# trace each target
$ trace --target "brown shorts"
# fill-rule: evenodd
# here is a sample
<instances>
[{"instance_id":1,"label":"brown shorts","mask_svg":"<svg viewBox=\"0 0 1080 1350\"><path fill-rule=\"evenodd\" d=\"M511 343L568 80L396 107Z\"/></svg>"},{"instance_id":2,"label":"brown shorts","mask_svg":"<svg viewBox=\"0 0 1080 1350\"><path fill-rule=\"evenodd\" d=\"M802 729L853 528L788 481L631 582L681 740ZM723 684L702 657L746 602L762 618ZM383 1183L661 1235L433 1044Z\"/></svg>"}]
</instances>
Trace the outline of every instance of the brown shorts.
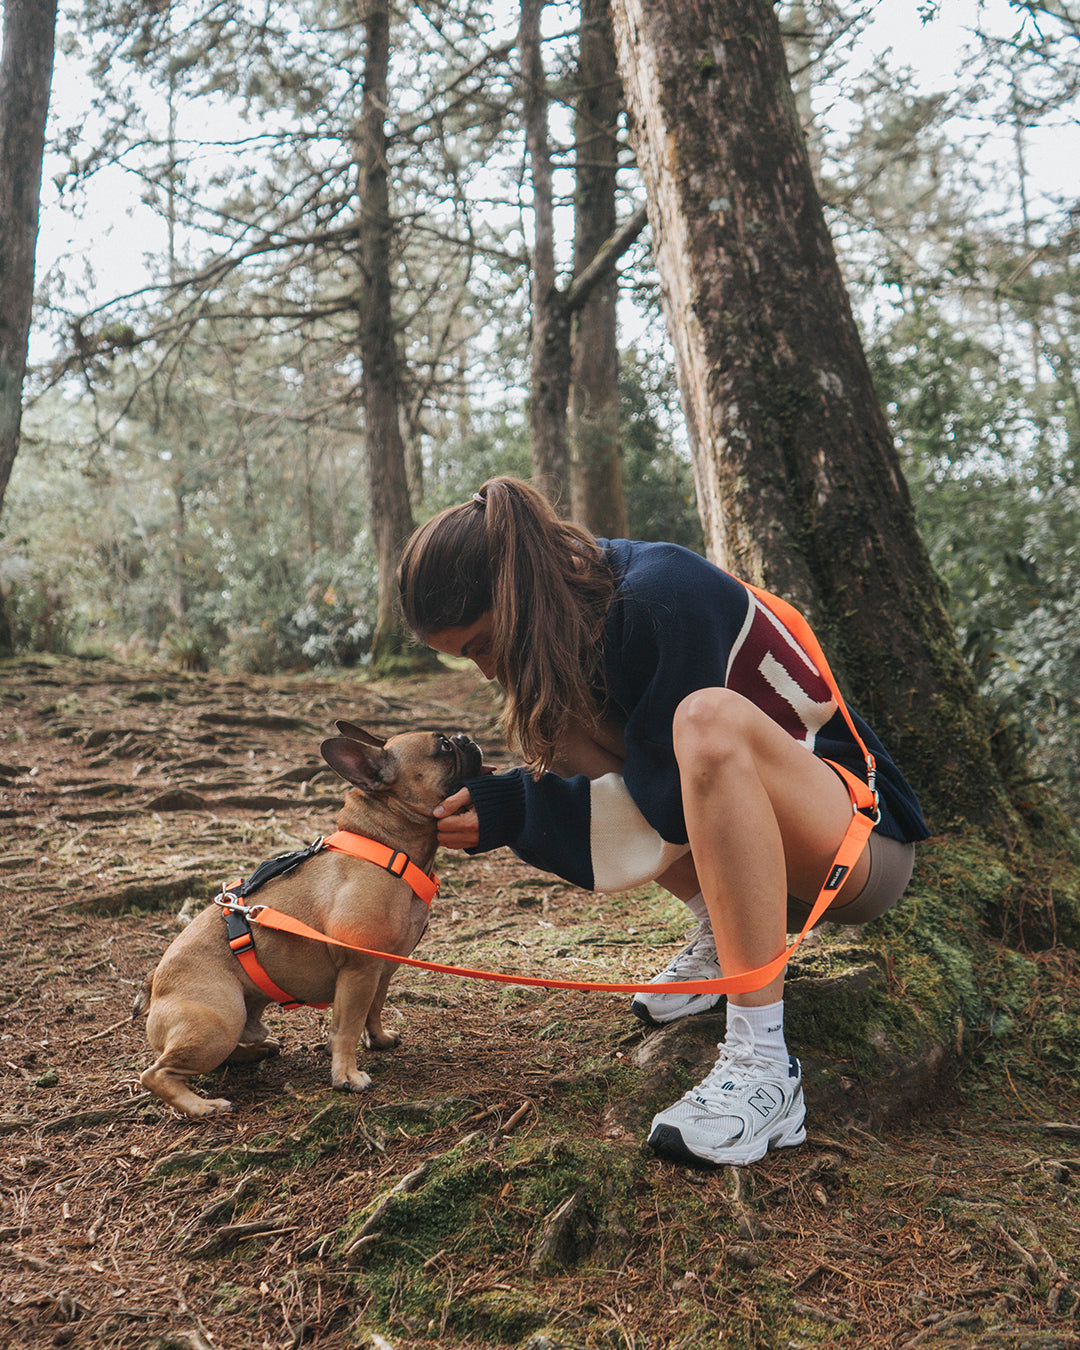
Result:
<instances>
[{"instance_id":1,"label":"brown shorts","mask_svg":"<svg viewBox=\"0 0 1080 1350\"><path fill-rule=\"evenodd\" d=\"M872 833L868 841L870 868L866 882L856 897L840 906L832 905L823 917L829 921L847 925L863 925L879 917L890 909L902 896L912 874L915 856L915 845ZM788 895L787 930L800 933L812 908L810 904Z\"/></svg>"}]
</instances>

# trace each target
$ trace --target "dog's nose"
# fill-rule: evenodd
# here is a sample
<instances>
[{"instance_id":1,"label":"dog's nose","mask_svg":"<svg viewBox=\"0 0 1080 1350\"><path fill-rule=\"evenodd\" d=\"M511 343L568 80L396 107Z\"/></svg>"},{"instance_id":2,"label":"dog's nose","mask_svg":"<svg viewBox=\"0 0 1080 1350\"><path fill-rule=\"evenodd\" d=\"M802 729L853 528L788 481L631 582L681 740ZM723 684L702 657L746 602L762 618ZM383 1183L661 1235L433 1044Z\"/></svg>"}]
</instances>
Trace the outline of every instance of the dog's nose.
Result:
<instances>
[{"instance_id":1,"label":"dog's nose","mask_svg":"<svg viewBox=\"0 0 1080 1350\"><path fill-rule=\"evenodd\" d=\"M472 760L482 764L483 754L480 746L464 733L459 733L450 738L459 754L461 763L467 765Z\"/></svg>"}]
</instances>

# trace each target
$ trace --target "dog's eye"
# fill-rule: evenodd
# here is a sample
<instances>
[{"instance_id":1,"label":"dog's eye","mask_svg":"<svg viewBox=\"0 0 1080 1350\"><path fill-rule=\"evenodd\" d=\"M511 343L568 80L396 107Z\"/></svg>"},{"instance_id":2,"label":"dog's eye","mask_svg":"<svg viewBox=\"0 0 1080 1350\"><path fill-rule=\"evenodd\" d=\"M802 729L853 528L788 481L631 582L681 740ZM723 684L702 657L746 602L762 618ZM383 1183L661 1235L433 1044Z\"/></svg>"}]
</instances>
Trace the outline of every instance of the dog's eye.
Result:
<instances>
[{"instance_id":1,"label":"dog's eye","mask_svg":"<svg viewBox=\"0 0 1080 1350\"><path fill-rule=\"evenodd\" d=\"M453 752L453 747L448 737L440 733L437 740L437 748L439 753L444 754Z\"/></svg>"}]
</instances>

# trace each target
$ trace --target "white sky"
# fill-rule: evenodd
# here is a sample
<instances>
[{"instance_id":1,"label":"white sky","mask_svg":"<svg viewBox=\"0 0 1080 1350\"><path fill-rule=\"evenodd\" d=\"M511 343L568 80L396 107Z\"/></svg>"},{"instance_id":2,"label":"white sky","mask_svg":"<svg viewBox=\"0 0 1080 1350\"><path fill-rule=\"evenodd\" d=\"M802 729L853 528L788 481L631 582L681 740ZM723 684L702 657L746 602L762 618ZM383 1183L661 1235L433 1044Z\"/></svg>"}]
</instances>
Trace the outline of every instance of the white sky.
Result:
<instances>
[{"instance_id":1,"label":"white sky","mask_svg":"<svg viewBox=\"0 0 1080 1350\"><path fill-rule=\"evenodd\" d=\"M948 92L954 88L964 63L964 48L971 42L981 15L983 28L1003 38L1021 29L1021 19L1005 0L941 0L937 18L925 25L919 22L917 0L879 0L874 14L858 44L864 52L891 51L893 68L911 67L921 92ZM1075 107L1065 110L1055 124L1048 120L1041 130L1027 133L1027 164L1039 189L1057 195L1077 191L1075 166L1080 160L1080 111ZM1012 128L1001 127L1000 142L1011 141ZM1047 33L1056 31L1057 25L1047 19Z\"/></svg>"},{"instance_id":2,"label":"white sky","mask_svg":"<svg viewBox=\"0 0 1080 1350\"><path fill-rule=\"evenodd\" d=\"M143 260L165 252L165 231L162 221L140 202L142 186L135 176L117 167L101 170L91 188L85 213L80 219L60 200L51 176L58 171L56 161L45 165L38 256L38 283L63 274L79 285L87 273L94 278L92 293L103 299L140 287L149 279ZM876 53L891 49L893 66L910 66L916 73L916 84L925 92L947 90L955 84L964 46L980 9L1003 35L1017 26L1006 0L941 0L939 16L929 25L919 23L919 0L881 0L855 51L857 59L868 64ZM1046 189L1066 193L1075 177L1068 167L1080 161L1080 133L1074 121L1070 127L1054 129L1031 148L1031 166L1043 175ZM58 54L52 101L52 128L88 119L94 90L89 80L71 60Z\"/></svg>"}]
</instances>

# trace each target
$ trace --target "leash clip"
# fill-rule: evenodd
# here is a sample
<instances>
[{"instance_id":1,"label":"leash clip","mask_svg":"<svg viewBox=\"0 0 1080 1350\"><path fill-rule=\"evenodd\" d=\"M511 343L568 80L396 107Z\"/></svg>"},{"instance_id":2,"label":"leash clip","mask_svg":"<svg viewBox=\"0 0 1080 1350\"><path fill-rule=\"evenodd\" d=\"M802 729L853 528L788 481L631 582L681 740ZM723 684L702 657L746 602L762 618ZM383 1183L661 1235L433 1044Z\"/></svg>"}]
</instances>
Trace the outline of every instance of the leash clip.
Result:
<instances>
[{"instance_id":1,"label":"leash clip","mask_svg":"<svg viewBox=\"0 0 1080 1350\"><path fill-rule=\"evenodd\" d=\"M867 786L873 798L874 809L871 818L875 826L880 823L881 815L880 797L876 785L877 775L876 760L872 753L865 751L865 757L867 772Z\"/></svg>"},{"instance_id":2,"label":"leash clip","mask_svg":"<svg viewBox=\"0 0 1080 1350\"><path fill-rule=\"evenodd\" d=\"M226 915L232 913L237 914L249 920L255 918L266 907L262 905L245 905L234 890L223 890L214 899L213 903L219 906Z\"/></svg>"}]
</instances>

